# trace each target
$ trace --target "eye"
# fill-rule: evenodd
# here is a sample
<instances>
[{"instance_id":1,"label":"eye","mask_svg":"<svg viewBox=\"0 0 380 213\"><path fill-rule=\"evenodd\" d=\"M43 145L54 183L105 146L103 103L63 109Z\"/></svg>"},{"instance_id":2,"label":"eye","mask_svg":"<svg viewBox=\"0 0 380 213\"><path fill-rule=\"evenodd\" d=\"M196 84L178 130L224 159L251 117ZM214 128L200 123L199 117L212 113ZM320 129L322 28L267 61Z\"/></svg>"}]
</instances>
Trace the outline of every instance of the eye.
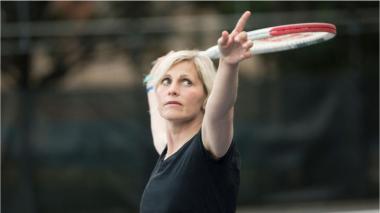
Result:
<instances>
[{"instance_id":1,"label":"eye","mask_svg":"<svg viewBox=\"0 0 380 213\"><path fill-rule=\"evenodd\" d=\"M191 86L192 85L192 81L191 81L188 79L183 79L182 82L185 86Z\"/></svg>"},{"instance_id":2,"label":"eye","mask_svg":"<svg viewBox=\"0 0 380 213\"><path fill-rule=\"evenodd\" d=\"M169 78L164 78L161 80L161 84L165 86L166 86L170 85L171 81L171 79Z\"/></svg>"}]
</instances>

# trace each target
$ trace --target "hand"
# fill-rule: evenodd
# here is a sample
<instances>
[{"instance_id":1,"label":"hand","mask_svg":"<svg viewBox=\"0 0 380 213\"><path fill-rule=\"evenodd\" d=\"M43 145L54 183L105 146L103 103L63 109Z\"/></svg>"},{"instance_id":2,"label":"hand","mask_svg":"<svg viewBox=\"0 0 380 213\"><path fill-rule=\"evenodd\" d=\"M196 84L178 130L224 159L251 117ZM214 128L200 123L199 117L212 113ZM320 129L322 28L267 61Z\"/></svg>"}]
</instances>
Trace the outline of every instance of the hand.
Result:
<instances>
[{"instance_id":1,"label":"hand","mask_svg":"<svg viewBox=\"0 0 380 213\"><path fill-rule=\"evenodd\" d=\"M251 11L246 11L241 17L237 23L233 31L229 34L227 31L223 31L220 38L218 40L218 46L221 53L221 58L227 63L231 65L235 65L239 63L239 62L252 56L250 50L253 45L252 41L248 40L247 33L243 31L246 24L248 20L251 15Z\"/></svg>"}]
</instances>

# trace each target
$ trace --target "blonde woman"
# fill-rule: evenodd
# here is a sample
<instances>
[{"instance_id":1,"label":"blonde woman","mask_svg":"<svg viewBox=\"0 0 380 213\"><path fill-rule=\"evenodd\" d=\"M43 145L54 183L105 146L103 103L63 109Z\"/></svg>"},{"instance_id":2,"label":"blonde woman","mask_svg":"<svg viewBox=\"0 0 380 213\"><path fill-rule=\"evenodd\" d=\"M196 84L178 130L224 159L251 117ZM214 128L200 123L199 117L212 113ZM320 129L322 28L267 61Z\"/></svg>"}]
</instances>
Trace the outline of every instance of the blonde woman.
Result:
<instances>
[{"instance_id":1,"label":"blonde woman","mask_svg":"<svg viewBox=\"0 0 380 213\"><path fill-rule=\"evenodd\" d=\"M211 60L198 51L190 50L171 52L158 60L152 69L147 84L148 98L151 120L151 126L154 145L160 156L145 188L140 205L140 213L148 213L191 212L197 213L206 212L235 212L240 179L239 160L239 155L233 139L233 122L234 106L237 96L239 62L251 56L249 50L254 44L247 39L247 34L243 30L251 14L248 10L242 15L231 34L224 30L217 41L221 54L217 73Z\"/></svg>"}]
</instances>

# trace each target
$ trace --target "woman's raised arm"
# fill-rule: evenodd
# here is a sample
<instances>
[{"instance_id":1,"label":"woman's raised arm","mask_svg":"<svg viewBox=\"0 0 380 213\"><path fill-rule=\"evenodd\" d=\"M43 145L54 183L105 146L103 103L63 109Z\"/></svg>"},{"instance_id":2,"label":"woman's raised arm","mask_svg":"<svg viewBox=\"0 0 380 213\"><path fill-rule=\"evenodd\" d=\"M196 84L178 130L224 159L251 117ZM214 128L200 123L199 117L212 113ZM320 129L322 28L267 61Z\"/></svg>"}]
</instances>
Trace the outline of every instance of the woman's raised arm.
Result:
<instances>
[{"instance_id":1,"label":"woman's raised arm","mask_svg":"<svg viewBox=\"0 0 380 213\"><path fill-rule=\"evenodd\" d=\"M153 84L152 86L151 80L155 74L156 71L162 57L161 57L156 60L156 61L148 76L145 79L147 94L149 107L151 132L152 134L154 146L156 150L160 155L164 149L166 145L166 132L167 134L166 124L165 120L160 116L158 109L158 103L156 95L154 91L155 88ZM167 53L170 54L171 52Z\"/></svg>"},{"instance_id":2,"label":"woman's raised arm","mask_svg":"<svg viewBox=\"0 0 380 213\"><path fill-rule=\"evenodd\" d=\"M220 158L227 152L233 137L233 111L237 96L238 82L238 71L240 62L245 59L251 57L250 49L253 45L252 41L248 40L246 32L243 30L251 14L248 10L241 16L234 29L230 34L226 31L222 32L221 36L218 40L218 44L221 54L218 70L214 82L213 88L208 99L205 109L205 114L202 125L202 138L205 148L213 154L215 158Z\"/></svg>"}]
</instances>

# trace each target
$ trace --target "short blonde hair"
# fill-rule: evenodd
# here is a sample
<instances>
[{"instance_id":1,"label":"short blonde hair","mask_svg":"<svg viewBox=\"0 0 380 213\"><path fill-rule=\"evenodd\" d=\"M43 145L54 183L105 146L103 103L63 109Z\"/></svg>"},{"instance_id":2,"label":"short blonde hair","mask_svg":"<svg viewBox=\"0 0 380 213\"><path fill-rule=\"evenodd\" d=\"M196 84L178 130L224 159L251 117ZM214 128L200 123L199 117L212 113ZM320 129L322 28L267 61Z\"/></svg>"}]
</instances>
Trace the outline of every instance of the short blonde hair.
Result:
<instances>
[{"instance_id":1,"label":"short blonde hair","mask_svg":"<svg viewBox=\"0 0 380 213\"><path fill-rule=\"evenodd\" d=\"M194 63L199 76L206 90L207 97L211 92L216 72L214 65L210 58L204 55L200 54L200 51L196 50L183 50L179 51L173 51L169 53L165 56L159 59L158 58L159 62L152 68L150 75L151 80L150 85L152 85L156 88L163 77L170 68L174 65L182 61L191 61Z\"/></svg>"}]
</instances>

